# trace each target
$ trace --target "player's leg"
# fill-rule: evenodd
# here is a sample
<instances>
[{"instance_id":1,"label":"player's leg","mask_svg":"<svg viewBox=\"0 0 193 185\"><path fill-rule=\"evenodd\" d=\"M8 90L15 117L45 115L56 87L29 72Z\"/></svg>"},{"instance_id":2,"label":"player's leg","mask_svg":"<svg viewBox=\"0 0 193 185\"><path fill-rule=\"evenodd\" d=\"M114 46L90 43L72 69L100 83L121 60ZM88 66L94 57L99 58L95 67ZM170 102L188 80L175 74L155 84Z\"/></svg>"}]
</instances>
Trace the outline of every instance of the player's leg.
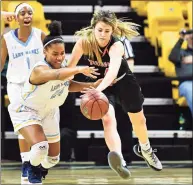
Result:
<instances>
[{"instance_id":1,"label":"player's leg","mask_svg":"<svg viewBox=\"0 0 193 185\"><path fill-rule=\"evenodd\" d=\"M29 162L29 161L30 145L29 145L21 134L19 134L18 137L19 146L22 163L21 174L21 184L26 184L28 180L28 176Z\"/></svg>"},{"instance_id":2,"label":"player's leg","mask_svg":"<svg viewBox=\"0 0 193 185\"><path fill-rule=\"evenodd\" d=\"M161 170L162 168L161 162L158 159L154 153L150 145L149 138L148 140L148 135L146 123L146 119L143 112L143 106L144 98L141 89L133 75L126 75L120 82L117 87L119 90L119 95L120 99L123 109L127 112L129 117L132 124L133 130L138 138L139 142L139 145L134 146L134 152L139 156L143 157L149 166L156 170Z\"/></svg>"},{"instance_id":3,"label":"player's leg","mask_svg":"<svg viewBox=\"0 0 193 185\"><path fill-rule=\"evenodd\" d=\"M43 129L48 141L49 145L49 149L48 154L41 163L41 169L43 178L45 179L45 177L48 173L49 168L53 167L59 162L60 158L60 132L59 121L60 119L59 108L56 108L56 109L49 111L51 112L47 115L42 124L43 125Z\"/></svg>"},{"instance_id":4,"label":"player's leg","mask_svg":"<svg viewBox=\"0 0 193 185\"><path fill-rule=\"evenodd\" d=\"M48 174L48 170L58 164L60 160L60 141L52 143L49 143L49 149L48 154L41 163L41 170L42 176L45 180L46 175Z\"/></svg>"},{"instance_id":5,"label":"player's leg","mask_svg":"<svg viewBox=\"0 0 193 185\"><path fill-rule=\"evenodd\" d=\"M163 170L162 169L162 165L161 163L155 154L151 146L150 147L150 142L149 142L147 129L145 116L144 115L143 110L139 111L141 112L135 113L128 113L129 116L135 133L138 138L139 142L139 145L135 145L134 148L134 150L135 154L142 158L147 162L148 166L157 171Z\"/></svg>"},{"instance_id":6,"label":"player's leg","mask_svg":"<svg viewBox=\"0 0 193 185\"><path fill-rule=\"evenodd\" d=\"M31 147L29 158L30 164L29 162L28 177L29 183L34 184L41 184L42 182L42 178L41 167L40 165L41 163L48 154L48 151L49 147L48 142L43 130L42 126L34 123L34 124L24 127L20 129L19 130L20 133L30 145Z\"/></svg>"},{"instance_id":7,"label":"player's leg","mask_svg":"<svg viewBox=\"0 0 193 185\"><path fill-rule=\"evenodd\" d=\"M109 110L105 116L102 119L104 129L104 133L105 141L110 151L108 155L108 161L110 166L120 177L124 178L128 178L130 177L130 173L126 166L126 163L123 158L121 147L121 142L120 137L117 130L117 123L116 121L114 108L110 103L109 106Z\"/></svg>"},{"instance_id":8,"label":"player's leg","mask_svg":"<svg viewBox=\"0 0 193 185\"><path fill-rule=\"evenodd\" d=\"M7 86L7 91L9 98L10 103L8 107L9 112L10 116L11 118L13 113L15 117L15 113L21 102L21 94L22 84L18 84L10 83L8 81ZM30 147L28 143L25 140L21 134L18 135L19 146L22 163L21 182L21 184L26 184L26 183L28 180L27 173L29 161L29 155Z\"/></svg>"}]
</instances>

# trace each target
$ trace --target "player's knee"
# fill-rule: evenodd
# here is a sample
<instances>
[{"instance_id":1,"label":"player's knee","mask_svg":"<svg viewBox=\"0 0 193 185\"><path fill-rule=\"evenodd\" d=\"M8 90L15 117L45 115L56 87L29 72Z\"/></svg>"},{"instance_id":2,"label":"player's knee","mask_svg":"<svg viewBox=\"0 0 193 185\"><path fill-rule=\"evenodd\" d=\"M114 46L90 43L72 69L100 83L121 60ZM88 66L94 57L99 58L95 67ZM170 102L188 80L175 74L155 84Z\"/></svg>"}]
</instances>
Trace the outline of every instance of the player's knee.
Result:
<instances>
[{"instance_id":1,"label":"player's knee","mask_svg":"<svg viewBox=\"0 0 193 185\"><path fill-rule=\"evenodd\" d=\"M44 159L47 156L49 147L48 142L49 141L44 141L40 142L36 144L31 147L30 156L30 161L32 165L36 166L40 164Z\"/></svg>"},{"instance_id":2,"label":"player's knee","mask_svg":"<svg viewBox=\"0 0 193 185\"><path fill-rule=\"evenodd\" d=\"M41 163L43 167L47 169L52 167L59 163L60 159L60 155L52 157L50 156L46 156L46 158L41 162L43 163Z\"/></svg>"},{"instance_id":3,"label":"player's knee","mask_svg":"<svg viewBox=\"0 0 193 185\"><path fill-rule=\"evenodd\" d=\"M108 115L105 115L102 119L102 121L104 129L112 129L116 127L116 119L114 115L106 114Z\"/></svg>"}]
</instances>

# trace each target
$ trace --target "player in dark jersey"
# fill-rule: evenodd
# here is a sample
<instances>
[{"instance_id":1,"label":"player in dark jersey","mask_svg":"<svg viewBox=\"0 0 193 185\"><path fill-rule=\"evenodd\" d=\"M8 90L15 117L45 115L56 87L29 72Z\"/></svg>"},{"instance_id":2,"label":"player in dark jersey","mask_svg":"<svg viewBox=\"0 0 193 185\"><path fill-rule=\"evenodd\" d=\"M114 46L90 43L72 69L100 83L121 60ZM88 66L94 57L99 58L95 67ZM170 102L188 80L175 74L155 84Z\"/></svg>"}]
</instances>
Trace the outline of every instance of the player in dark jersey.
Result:
<instances>
[{"instance_id":1,"label":"player in dark jersey","mask_svg":"<svg viewBox=\"0 0 193 185\"><path fill-rule=\"evenodd\" d=\"M134 151L139 157L144 158L148 165L155 170L159 171L162 170L162 164L156 156L151 147L149 142L145 115L144 117L143 106L144 98L141 89L129 67L127 61L124 57L124 47L120 38L125 36L129 39L140 34L137 31L137 25L134 23L123 21L117 18L113 12L100 10L100 11L94 13L90 26L82 29L75 34L81 38L76 43L73 49L71 57L69 61L69 67L75 67L83 54L84 56L90 66L97 67L100 74L97 78L103 78L102 83L95 89L99 91L103 91L108 98L110 103L109 110L107 114L102 119L104 130L105 141L110 151L108 155L108 161L111 168L119 175L123 178L130 178L130 173L123 158L121 148L121 143L119 135L117 131L117 125L114 108L115 102L120 103L123 109L128 115L132 123L133 129L139 140L139 144L134 146Z\"/></svg>"}]
</instances>

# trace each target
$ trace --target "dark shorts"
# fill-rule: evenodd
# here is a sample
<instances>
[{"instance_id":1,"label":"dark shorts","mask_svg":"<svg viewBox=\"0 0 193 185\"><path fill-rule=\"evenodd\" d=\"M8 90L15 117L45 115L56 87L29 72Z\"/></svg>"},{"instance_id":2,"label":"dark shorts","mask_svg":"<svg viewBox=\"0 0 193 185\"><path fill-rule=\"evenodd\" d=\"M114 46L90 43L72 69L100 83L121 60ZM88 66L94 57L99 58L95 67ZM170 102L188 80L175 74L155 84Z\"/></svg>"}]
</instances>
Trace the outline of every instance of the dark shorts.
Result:
<instances>
[{"instance_id":1,"label":"dark shorts","mask_svg":"<svg viewBox=\"0 0 193 185\"><path fill-rule=\"evenodd\" d=\"M115 108L116 103L120 104L125 112L128 113L128 112L132 113L136 113L141 111L143 106L144 98L143 93L142 95L141 89L134 75L132 74L127 74L129 75L125 75L122 79L112 86L110 86L102 92L107 96L108 100L109 98L109 103L113 105Z\"/></svg>"}]
</instances>

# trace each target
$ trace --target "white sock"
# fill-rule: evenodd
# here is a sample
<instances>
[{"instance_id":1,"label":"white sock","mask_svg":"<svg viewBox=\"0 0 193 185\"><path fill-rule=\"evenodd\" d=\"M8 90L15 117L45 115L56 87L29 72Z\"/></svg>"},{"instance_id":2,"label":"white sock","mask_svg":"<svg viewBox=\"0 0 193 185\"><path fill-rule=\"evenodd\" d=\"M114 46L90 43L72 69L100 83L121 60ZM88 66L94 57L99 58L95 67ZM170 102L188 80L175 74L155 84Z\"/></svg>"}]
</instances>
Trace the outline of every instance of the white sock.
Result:
<instances>
[{"instance_id":1,"label":"white sock","mask_svg":"<svg viewBox=\"0 0 193 185\"><path fill-rule=\"evenodd\" d=\"M146 151L150 149L151 148L149 140L148 142L143 144L139 142L140 145L142 150Z\"/></svg>"},{"instance_id":2,"label":"white sock","mask_svg":"<svg viewBox=\"0 0 193 185\"><path fill-rule=\"evenodd\" d=\"M20 153L21 157L22 163L27 162L29 162L29 153L31 152L22 152Z\"/></svg>"}]
</instances>

